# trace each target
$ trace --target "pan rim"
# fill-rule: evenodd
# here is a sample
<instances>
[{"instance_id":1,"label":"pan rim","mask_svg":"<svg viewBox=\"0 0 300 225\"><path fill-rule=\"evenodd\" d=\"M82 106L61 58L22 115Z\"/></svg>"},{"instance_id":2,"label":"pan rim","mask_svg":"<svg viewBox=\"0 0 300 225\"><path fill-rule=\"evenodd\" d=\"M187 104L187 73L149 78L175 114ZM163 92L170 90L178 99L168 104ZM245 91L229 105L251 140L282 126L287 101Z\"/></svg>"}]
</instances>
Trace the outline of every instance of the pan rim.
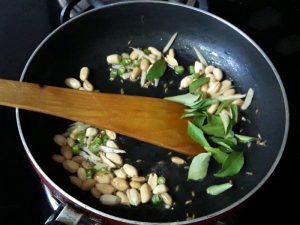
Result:
<instances>
[{"instance_id":1,"label":"pan rim","mask_svg":"<svg viewBox=\"0 0 300 225\"><path fill-rule=\"evenodd\" d=\"M28 60L22 72L20 79L22 82L28 68L39 49L54 35L65 26L67 26L83 16L99 11L103 10L107 8L130 4L163 4L177 7L181 7L196 11L211 17L219 21L237 32L251 44L255 47L257 51L261 54L268 64L276 78L282 94L285 110L285 129L284 134L278 155L267 173L254 188L241 198L230 205L216 212L187 221L169 222L159 222L159 224L173 224L173 225L186 224L200 222L219 216L229 211L242 203L255 193L267 180L271 175L273 173L281 158L287 142L289 127L289 109L287 96L281 79L275 67L271 61L261 48L246 34L241 30L229 22L209 12L203 10L177 3L160 1L149 1L137 0L137 1L113 3L102 7L93 9L82 14L72 19L61 25L50 33L38 46L34 51ZM114 216L98 210L80 201L69 194L62 189L51 179L46 174L41 168L32 155L24 137L20 120L19 109L16 109L16 117L18 130L24 149L32 164L37 171L47 182L50 185L62 195L66 199L86 210L95 214L101 216L114 220L126 223L135 224L144 224L142 225L158 224L157 222L149 222L137 221Z\"/></svg>"}]
</instances>

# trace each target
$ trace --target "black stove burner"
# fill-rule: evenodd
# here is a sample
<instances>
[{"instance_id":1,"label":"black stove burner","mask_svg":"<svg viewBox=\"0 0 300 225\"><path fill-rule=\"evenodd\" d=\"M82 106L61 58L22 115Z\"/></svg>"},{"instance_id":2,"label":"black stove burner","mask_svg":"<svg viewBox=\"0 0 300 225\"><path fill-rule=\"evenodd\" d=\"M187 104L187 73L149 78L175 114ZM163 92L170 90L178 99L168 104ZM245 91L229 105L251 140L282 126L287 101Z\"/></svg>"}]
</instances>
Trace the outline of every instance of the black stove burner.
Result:
<instances>
[{"instance_id":1,"label":"black stove burner","mask_svg":"<svg viewBox=\"0 0 300 225\"><path fill-rule=\"evenodd\" d=\"M61 24L65 22L71 18L81 14L82 13L89 10L93 8L98 8L104 6L102 5L106 5L119 2L123 2L127 1L129 0L80 0L63 1L59 0L60 4L62 8L60 16L60 22ZM195 7L200 8L207 11L208 9L208 5L207 0L163 0L175 3L177 3L184 4ZM134 1L135 0L130 0L128 1Z\"/></svg>"}]
</instances>

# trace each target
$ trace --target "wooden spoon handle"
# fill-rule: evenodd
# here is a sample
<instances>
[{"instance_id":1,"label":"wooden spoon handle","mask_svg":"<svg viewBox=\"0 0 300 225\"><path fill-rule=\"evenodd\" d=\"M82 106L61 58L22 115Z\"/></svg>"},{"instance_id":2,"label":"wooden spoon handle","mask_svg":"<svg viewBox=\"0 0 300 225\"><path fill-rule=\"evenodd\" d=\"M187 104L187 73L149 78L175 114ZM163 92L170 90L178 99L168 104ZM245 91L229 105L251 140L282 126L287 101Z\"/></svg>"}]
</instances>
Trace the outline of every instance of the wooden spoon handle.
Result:
<instances>
[{"instance_id":1,"label":"wooden spoon handle","mask_svg":"<svg viewBox=\"0 0 300 225\"><path fill-rule=\"evenodd\" d=\"M76 121L78 121L106 129L112 130L123 135L131 137L182 153L190 155L194 155L204 150L196 143L187 136L187 121L180 119L184 109L182 105L160 99L136 96L130 96L114 94L107 94L75 90L14 81L0 79L0 105L24 109L48 114Z\"/></svg>"}]
</instances>

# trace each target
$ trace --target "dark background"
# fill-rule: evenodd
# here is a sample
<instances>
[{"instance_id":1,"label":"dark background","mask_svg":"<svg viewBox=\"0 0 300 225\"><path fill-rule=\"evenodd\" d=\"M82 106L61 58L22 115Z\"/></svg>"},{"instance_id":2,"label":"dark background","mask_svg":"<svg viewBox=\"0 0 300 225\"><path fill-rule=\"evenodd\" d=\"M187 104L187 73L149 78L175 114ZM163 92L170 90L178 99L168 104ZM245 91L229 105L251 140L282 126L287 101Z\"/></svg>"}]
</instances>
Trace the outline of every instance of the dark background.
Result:
<instances>
[{"instance_id":1,"label":"dark background","mask_svg":"<svg viewBox=\"0 0 300 225\"><path fill-rule=\"evenodd\" d=\"M297 211L299 202L299 170L300 152L297 139L299 132L296 107L298 102L299 90L297 81L300 74L300 2L296 0L275 1L269 0L223 0L209 0L210 6L210 11L233 23L244 31L259 44L271 59L278 71L283 81L288 95L291 115L289 138L286 149L280 162L274 173L262 188L244 204L240 210L229 219L237 224L275 224L279 225L290 224L296 224ZM38 178L32 169L21 144L17 131L14 110L0 107L0 188L0 224L42 224L50 214L50 210ZM18 79L27 60L34 49L47 34L57 26L58 14L56 0L0 0L0 78L13 79ZM276 120L274 126L269 129L276 129Z\"/></svg>"}]
</instances>

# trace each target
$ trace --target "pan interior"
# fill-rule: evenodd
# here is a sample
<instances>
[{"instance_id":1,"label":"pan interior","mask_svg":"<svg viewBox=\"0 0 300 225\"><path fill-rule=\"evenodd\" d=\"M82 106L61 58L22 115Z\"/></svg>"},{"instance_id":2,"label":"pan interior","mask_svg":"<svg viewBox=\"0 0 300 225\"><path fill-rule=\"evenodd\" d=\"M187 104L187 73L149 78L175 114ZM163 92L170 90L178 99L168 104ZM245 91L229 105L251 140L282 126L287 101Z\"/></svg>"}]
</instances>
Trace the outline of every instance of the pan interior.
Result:
<instances>
[{"instance_id":1,"label":"pan interior","mask_svg":"<svg viewBox=\"0 0 300 225\"><path fill-rule=\"evenodd\" d=\"M170 157L166 150L122 136L118 141L119 145L129 153L125 157L127 162L136 166L143 176L153 170L166 177L168 186L176 204L172 210L152 206L148 204L137 207L106 207L102 205L88 193L80 191L69 183L68 174L63 168L51 160L51 155L59 152L59 148L53 143L53 136L58 133L63 133L71 122L62 119L25 111L20 112L22 131L30 151L41 168L59 187L82 202L96 209L115 216L132 220L151 222L166 222L183 221L188 216L203 217L217 212L233 204L245 196L258 185L268 173L280 153L280 148L284 136L286 120L284 102L282 91L271 67L258 50L238 32L215 18L195 10L174 5L147 3L134 3L117 5L98 10L81 17L69 23L58 30L42 45L32 58L24 72L25 81L57 86L63 86L65 77L78 77L80 68L87 65L91 70L91 81L100 92L111 93L120 93L120 88L124 88L125 94L148 96L161 98L167 96L186 93L178 90L179 82L182 77L169 73L164 77L157 88L141 89L138 82L110 82L108 67L106 63L106 55L131 51L129 46L138 47L145 47L152 46L162 49L173 33L178 32L178 36L174 44L178 60L183 65L190 65L195 61L196 57L192 49L195 45L203 54L209 62L223 69L227 75L231 79L241 92L246 92L250 86L255 90L255 97L250 108L244 115L250 122L241 122L245 134L257 136L258 132L267 143L266 147L258 146L254 144L250 148L242 147L246 155L246 164L239 175L225 179L216 178L213 175L220 167L213 163L209 170L209 174L205 180L198 182L186 182L187 170L170 162ZM209 185L227 182L230 180L234 183L234 188L218 196L210 196L204 192ZM163 83L175 80L165 95ZM191 204L185 205L186 200L192 200ZM253 176L246 175L245 172L253 172ZM142 163L136 163L138 159L142 159ZM179 184L179 192L174 190ZM191 194L192 190L196 194L194 198Z\"/></svg>"}]
</instances>

